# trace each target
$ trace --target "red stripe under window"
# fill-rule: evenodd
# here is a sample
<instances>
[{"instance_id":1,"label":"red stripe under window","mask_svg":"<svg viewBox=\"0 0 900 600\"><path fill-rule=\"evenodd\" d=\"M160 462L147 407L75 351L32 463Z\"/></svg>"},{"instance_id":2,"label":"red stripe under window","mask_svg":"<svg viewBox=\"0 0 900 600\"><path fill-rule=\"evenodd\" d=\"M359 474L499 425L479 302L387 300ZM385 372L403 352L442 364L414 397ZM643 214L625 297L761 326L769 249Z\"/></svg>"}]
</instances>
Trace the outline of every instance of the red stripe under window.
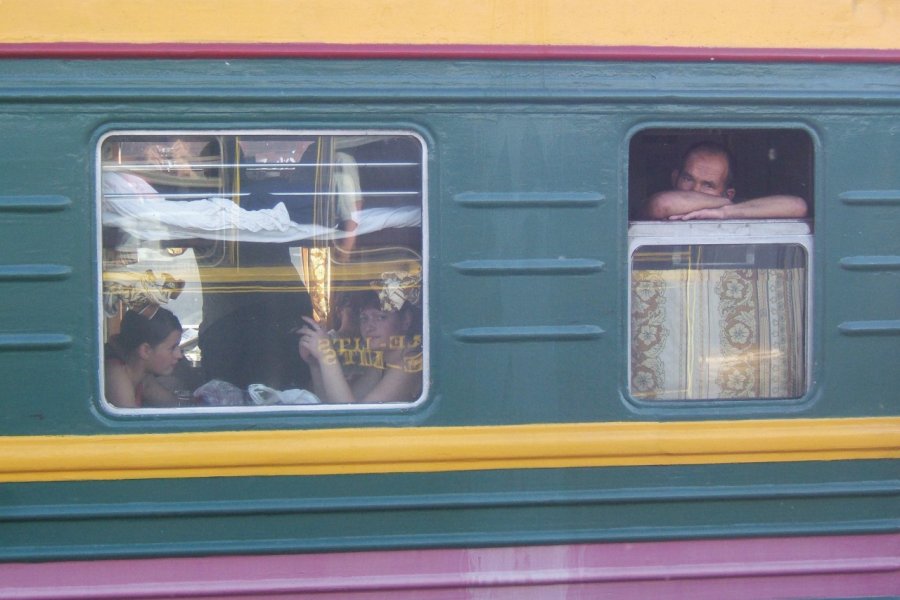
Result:
<instances>
[{"instance_id":1,"label":"red stripe under window","mask_svg":"<svg viewBox=\"0 0 900 600\"><path fill-rule=\"evenodd\" d=\"M0 44L0 58L302 58L310 58L473 59L544 60L701 61L780 62L900 63L900 50L847 49L721 48L654 47L640 46L546 46L524 45L418 45L286 43L282 44L233 44L171 43L145 44L80 43L41 43L37 44Z\"/></svg>"}]
</instances>

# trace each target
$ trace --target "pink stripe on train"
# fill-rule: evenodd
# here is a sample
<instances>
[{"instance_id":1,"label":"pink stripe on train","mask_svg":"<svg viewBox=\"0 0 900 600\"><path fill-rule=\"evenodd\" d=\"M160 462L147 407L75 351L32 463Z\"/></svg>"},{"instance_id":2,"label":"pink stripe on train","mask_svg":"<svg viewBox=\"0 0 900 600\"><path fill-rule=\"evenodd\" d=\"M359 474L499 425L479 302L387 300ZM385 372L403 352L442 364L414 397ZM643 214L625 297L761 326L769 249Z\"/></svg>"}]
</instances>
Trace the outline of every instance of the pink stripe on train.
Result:
<instances>
[{"instance_id":1,"label":"pink stripe on train","mask_svg":"<svg viewBox=\"0 0 900 600\"><path fill-rule=\"evenodd\" d=\"M444 549L287 555L55 562L0 564L0 598L18 600L135 598L303 598L307 597L448 599L453 598L615 598L619 599L688 598L695 600L900 596L900 534L562 545L503 548Z\"/></svg>"}]
</instances>

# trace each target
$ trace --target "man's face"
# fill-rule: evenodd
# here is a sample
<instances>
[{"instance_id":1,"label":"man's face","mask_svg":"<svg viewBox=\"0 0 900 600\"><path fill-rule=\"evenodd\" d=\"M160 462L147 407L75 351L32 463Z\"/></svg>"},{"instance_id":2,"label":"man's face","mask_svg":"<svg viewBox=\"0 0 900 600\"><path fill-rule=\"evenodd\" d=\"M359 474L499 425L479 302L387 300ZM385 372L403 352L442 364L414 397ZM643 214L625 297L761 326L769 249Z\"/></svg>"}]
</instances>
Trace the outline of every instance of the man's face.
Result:
<instances>
[{"instance_id":1,"label":"man's face","mask_svg":"<svg viewBox=\"0 0 900 600\"><path fill-rule=\"evenodd\" d=\"M672 175L674 188L681 191L691 191L708 195L732 199L734 195L734 189L726 186L728 175L728 160L722 155L703 152L693 152L687 159L682 170L675 170Z\"/></svg>"}]
</instances>

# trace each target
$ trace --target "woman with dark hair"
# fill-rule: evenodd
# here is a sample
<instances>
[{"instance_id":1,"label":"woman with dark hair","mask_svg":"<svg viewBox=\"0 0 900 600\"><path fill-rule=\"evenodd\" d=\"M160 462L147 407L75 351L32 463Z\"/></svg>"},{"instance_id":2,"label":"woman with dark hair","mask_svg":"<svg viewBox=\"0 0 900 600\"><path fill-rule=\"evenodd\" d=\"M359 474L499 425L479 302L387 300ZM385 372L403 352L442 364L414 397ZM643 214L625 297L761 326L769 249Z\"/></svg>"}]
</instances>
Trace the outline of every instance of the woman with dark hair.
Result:
<instances>
[{"instance_id":1,"label":"woman with dark hair","mask_svg":"<svg viewBox=\"0 0 900 600\"><path fill-rule=\"evenodd\" d=\"M360 337L357 344L345 345L341 343L335 348L325 329L308 317L303 317L307 324L300 331L299 349L301 358L310 366L314 393L325 403L365 403L412 402L422 393L422 344L419 305L421 279L418 275L388 273L380 284L380 290L360 293L358 318ZM354 365L352 378L348 379L345 367Z\"/></svg>"},{"instance_id":2,"label":"woman with dark hair","mask_svg":"<svg viewBox=\"0 0 900 600\"><path fill-rule=\"evenodd\" d=\"M146 401L155 405L175 405L177 401L174 395L156 380L156 376L170 374L183 355L179 346L182 333L182 327L177 317L168 310L153 306L140 312L127 310L121 324L120 333L112 338L107 346L105 362L105 398L113 406L124 408L140 408Z\"/></svg>"}]
</instances>

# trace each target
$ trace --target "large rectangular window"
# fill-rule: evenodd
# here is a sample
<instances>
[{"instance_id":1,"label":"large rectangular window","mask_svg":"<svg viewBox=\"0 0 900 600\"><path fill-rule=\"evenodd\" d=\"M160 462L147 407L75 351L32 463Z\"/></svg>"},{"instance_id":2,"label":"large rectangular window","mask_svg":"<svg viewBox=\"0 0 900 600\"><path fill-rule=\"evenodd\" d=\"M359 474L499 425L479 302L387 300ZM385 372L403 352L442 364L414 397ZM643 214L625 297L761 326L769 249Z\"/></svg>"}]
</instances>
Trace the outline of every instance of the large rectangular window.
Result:
<instances>
[{"instance_id":1,"label":"large rectangular window","mask_svg":"<svg viewBox=\"0 0 900 600\"><path fill-rule=\"evenodd\" d=\"M102 282L106 402L119 408L411 403L422 397L425 378L423 215L425 203L425 148L420 138L406 132L291 132L115 133L104 138L99 149L99 200L102 230ZM181 326L176 345L170 344L175 335L160 336Z\"/></svg>"}]
</instances>

